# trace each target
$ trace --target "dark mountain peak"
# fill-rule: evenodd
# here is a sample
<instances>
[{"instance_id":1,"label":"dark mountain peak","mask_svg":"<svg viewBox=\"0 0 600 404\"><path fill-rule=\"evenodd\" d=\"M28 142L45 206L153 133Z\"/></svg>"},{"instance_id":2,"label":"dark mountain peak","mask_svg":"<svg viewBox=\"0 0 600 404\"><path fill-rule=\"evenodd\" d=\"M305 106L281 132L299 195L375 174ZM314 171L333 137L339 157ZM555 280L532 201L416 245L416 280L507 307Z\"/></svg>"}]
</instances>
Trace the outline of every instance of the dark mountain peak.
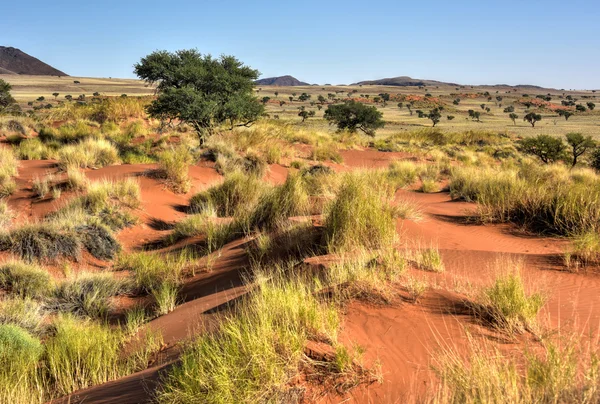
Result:
<instances>
[{"instance_id":1,"label":"dark mountain peak","mask_svg":"<svg viewBox=\"0 0 600 404\"><path fill-rule=\"evenodd\" d=\"M260 79L254 82L258 85L263 85L284 86L306 86L311 85L305 82L302 82L290 75L286 75L284 76L272 77L268 78Z\"/></svg>"},{"instance_id":2,"label":"dark mountain peak","mask_svg":"<svg viewBox=\"0 0 600 404\"><path fill-rule=\"evenodd\" d=\"M60 71L36 58L29 55L16 48L10 47L0 46L0 74L40 75L67 76L64 72Z\"/></svg>"}]
</instances>

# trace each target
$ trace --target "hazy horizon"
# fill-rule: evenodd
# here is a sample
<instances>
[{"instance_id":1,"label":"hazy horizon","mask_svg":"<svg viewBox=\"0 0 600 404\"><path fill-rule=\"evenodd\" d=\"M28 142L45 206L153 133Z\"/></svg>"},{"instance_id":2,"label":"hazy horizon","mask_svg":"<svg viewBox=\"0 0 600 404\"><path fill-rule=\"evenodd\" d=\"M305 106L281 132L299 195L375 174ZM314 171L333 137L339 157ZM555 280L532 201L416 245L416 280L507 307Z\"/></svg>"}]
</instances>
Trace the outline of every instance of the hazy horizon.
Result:
<instances>
[{"instance_id":1,"label":"hazy horizon","mask_svg":"<svg viewBox=\"0 0 600 404\"><path fill-rule=\"evenodd\" d=\"M9 19L0 23L3 35L0 45L15 47L72 76L134 78L133 64L152 51L196 48L203 53L234 55L246 64L259 70L262 78L289 75L309 83L349 84L354 82L400 76L470 85L532 85L562 89L600 89L600 75L596 72L600 61L600 41L595 28L600 11L600 4L586 1L572 1L567 8L563 2L549 1L541 5L509 1L499 5L464 0L458 5L436 0L423 5L385 0L369 7L363 3L334 1L325 3L309 0L301 4L290 4L271 1L198 4L187 0L168 3L171 8L150 6L139 1L119 2L113 0L97 4L63 1L50 4L35 0L25 6L14 3L3 6Z\"/></svg>"}]
</instances>

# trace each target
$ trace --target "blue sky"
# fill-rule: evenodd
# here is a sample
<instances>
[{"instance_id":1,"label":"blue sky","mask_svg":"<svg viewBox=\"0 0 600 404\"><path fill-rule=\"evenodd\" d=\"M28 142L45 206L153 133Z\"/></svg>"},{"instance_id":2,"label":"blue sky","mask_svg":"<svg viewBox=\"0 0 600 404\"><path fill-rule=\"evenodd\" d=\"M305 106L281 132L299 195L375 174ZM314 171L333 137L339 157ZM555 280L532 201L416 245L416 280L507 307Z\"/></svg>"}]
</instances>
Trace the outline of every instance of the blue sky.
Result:
<instances>
[{"instance_id":1,"label":"blue sky","mask_svg":"<svg viewBox=\"0 0 600 404\"><path fill-rule=\"evenodd\" d=\"M407 75L416 78L457 82L463 84L533 84L567 89L600 88L600 4L597 0L461 1L430 0L425 2L390 0L368 1L309 0L299 1L194 1L190 0L152 1L29 0L25 2L5 0L0 6L0 45L14 46L72 75L98 77L133 77L132 65L154 50L196 48L202 53L231 54L260 71L263 77L288 74L312 83L349 83L361 80Z\"/></svg>"}]
</instances>

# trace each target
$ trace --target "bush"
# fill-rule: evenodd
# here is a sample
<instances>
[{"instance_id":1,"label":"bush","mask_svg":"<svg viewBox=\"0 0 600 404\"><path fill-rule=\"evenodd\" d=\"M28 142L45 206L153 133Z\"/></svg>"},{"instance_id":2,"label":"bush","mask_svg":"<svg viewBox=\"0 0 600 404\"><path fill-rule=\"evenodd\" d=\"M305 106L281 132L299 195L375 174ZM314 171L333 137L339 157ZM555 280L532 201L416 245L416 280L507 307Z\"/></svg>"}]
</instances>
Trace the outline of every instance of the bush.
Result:
<instances>
[{"instance_id":1,"label":"bush","mask_svg":"<svg viewBox=\"0 0 600 404\"><path fill-rule=\"evenodd\" d=\"M577 182L565 167L557 166L541 166L530 164L525 164L516 169L476 168L453 168L450 188L452 197L461 197L478 203L481 215L484 220L504 222L510 221L521 224L534 231L559 235L573 235L600 230L600 186L600 179L596 176L587 176L587 182Z\"/></svg>"},{"instance_id":2,"label":"bush","mask_svg":"<svg viewBox=\"0 0 600 404\"><path fill-rule=\"evenodd\" d=\"M248 214L241 214L236 217L236 224L241 227L244 231L249 232L255 229L267 230L271 230L275 229L290 217L297 216L302 216L309 213L309 199L304 182L299 174L295 173L290 173L287 178L285 183L280 186L274 187L262 194L254 210Z\"/></svg>"},{"instance_id":3,"label":"bush","mask_svg":"<svg viewBox=\"0 0 600 404\"><path fill-rule=\"evenodd\" d=\"M46 343L46 362L51 385L56 396L62 396L67 395L77 390L107 382L120 376L119 363L119 349L122 339L120 334L103 325L86 320L80 320L68 315L61 315L54 323L55 333Z\"/></svg>"},{"instance_id":4,"label":"bush","mask_svg":"<svg viewBox=\"0 0 600 404\"><path fill-rule=\"evenodd\" d=\"M336 198L326 210L324 240L330 252L349 251L358 247L364 247L374 249L391 246L395 238L395 212L390 203L393 196L392 190L387 183L377 183L377 179L366 173L348 174L344 177Z\"/></svg>"},{"instance_id":5,"label":"bush","mask_svg":"<svg viewBox=\"0 0 600 404\"><path fill-rule=\"evenodd\" d=\"M114 267L119 270L127 270L133 272L134 283L137 290L146 293L151 293L155 290L158 290L164 282L178 285L181 281L185 267L187 257L183 255L177 257L169 256L165 257L155 253L135 253L121 255Z\"/></svg>"},{"instance_id":6,"label":"bush","mask_svg":"<svg viewBox=\"0 0 600 404\"><path fill-rule=\"evenodd\" d=\"M9 208L7 203L4 201L0 200L0 228L8 228L15 215L14 215L13 211Z\"/></svg>"},{"instance_id":7,"label":"bush","mask_svg":"<svg viewBox=\"0 0 600 404\"><path fill-rule=\"evenodd\" d=\"M79 260L81 252L81 242L79 236L75 231L68 229L64 229L50 223L39 223L35 224L27 224L19 228L10 230L8 234L7 248L11 250L14 254L28 261L38 260L42 261L55 260L59 258L63 258Z\"/></svg>"},{"instance_id":8,"label":"bush","mask_svg":"<svg viewBox=\"0 0 600 404\"><path fill-rule=\"evenodd\" d=\"M265 185L261 180L254 176L246 175L239 171L227 175L223 183L212 187L207 190L193 196L190 200L190 209L194 212L201 212L206 210L215 209L218 217L230 217L251 210L256 204L261 196L265 191Z\"/></svg>"},{"instance_id":9,"label":"bush","mask_svg":"<svg viewBox=\"0 0 600 404\"><path fill-rule=\"evenodd\" d=\"M18 261L9 261L0 265L0 287L7 289L12 293L22 297L33 298L44 298L50 295L52 288L52 282L50 274L42 268L36 265Z\"/></svg>"},{"instance_id":10,"label":"bush","mask_svg":"<svg viewBox=\"0 0 600 404\"><path fill-rule=\"evenodd\" d=\"M44 316L40 302L27 298L15 297L17 298L7 298L3 300L0 300L0 325L5 324L11 324L16 325L32 333L40 331L41 326Z\"/></svg>"},{"instance_id":11,"label":"bush","mask_svg":"<svg viewBox=\"0 0 600 404\"><path fill-rule=\"evenodd\" d=\"M181 193L185 193L189 191L191 184L188 176L189 166L193 161L192 155L189 149L185 146L178 146L180 147L170 149L159 154L159 167L158 172L161 177L165 179L168 185L176 192Z\"/></svg>"},{"instance_id":12,"label":"bush","mask_svg":"<svg viewBox=\"0 0 600 404\"><path fill-rule=\"evenodd\" d=\"M50 158L54 154L50 147L41 142L39 138L32 138L30 139L26 139L20 143L17 149L17 152L20 158L24 160L42 160Z\"/></svg>"},{"instance_id":13,"label":"bush","mask_svg":"<svg viewBox=\"0 0 600 404\"><path fill-rule=\"evenodd\" d=\"M352 100L347 101L343 104L333 104L329 105L324 114L324 118L330 122L336 124L339 130L346 130L353 132L360 130L370 136L374 136L376 130L384 126L384 122L382 119L383 114L373 106L367 106L361 103Z\"/></svg>"},{"instance_id":14,"label":"bush","mask_svg":"<svg viewBox=\"0 0 600 404\"><path fill-rule=\"evenodd\" d=\"M0 324L0 401L4 403L22 403L42 401L39 392L37 398L35 392L41 390L41 384L36 374L39 361L44 351L41 342L36 338L32 336L25 330L15 325L4 324Z\"/></svg>"},{"instance_id":15,"label":"bush","mask_svg":"<svg viewBox=\"0 0 600 404\"><path fill-rule=\"evenodd\" d=\"M18 172L17 168L18 166L18 162L14 154L11 149L2 147L0 150L0 198L6 197L12 194L16 188L16 184L12 177L16 176Z\"/></svg>"},{"instance_id":16,"label":"bush","mask_svg":"<svg viewBox=\"0 0 600 404\"><path fill-rule=\"evenodd\" d=\"M285 401L290 379L297 373L306 340L311 337L319 340L333 339L339 322L335 308L324 305L317 301L312 290L301 282L267 281L263 280L235 316L226 317L216 333L207 333L199 337L184 353L180 364L172 368L158 396L158 401L162 403L190 403L194 402L211 403L223 403L264 401L271 402Z\"/></svg>"},{"instance_id":17,"label":"bush","mask_svg":"<svg viewBox=\"0 0 600 404\"><path fill-rule=\"evenodd\" d=\"M58 154L59 166L64 170L70 167L89 168L99 168L119 163L119 159L118 150L108 141L104 139L87 139L75 145L68 145L59 149Z\"/></svg>"},{"instance_id":18,"label":"bush","mask_svg":"<svg viewBox=\"0 0 600 404\"><path fill-rule=\"evenodd\" d=\"M87 225L77 227L77 230L81 237L82 242L86 249L96 258L104 260L109 260L114 258L115 256L121 249L120 243L115 238L110 230L106 226L99 224L89 224Z\"/></svg>"},{"instance_id":19,"label":"bush","mask_svg":"<svg viewBox=\"0 0 600 404\"><path fill-rule=\"evenodd\" d=\"M565 158L565 151L566 147L562 140L548 135L537 135L539 136L526 138L519 141L519 147L522 152L537 156L540 160L546 164L553 163Z\"/></svg>"},{"instance_id":20,"label":"bush","mask_svg":"<svg viewBox=\"0 0 600 404\"><path fill-rule=\"evenodd\" d=\"M539 293L535 293L528 295L525 291L523 280L518 272L513 272L498 277L492 286L484 290L481 303L485 308L484 316L494 324L502 329L506 329L510 332L520 331L531 329L531 325L535 322L538 313L545 303L545 298Z\"/></svg>"},{"instance_id":21,"label":"bush","mask_svg":"<svg viewBox=\"0 0 600 404\"><path fill-rule=\"evenodd\" d=\"M100 318L105 317L110 312L111 306L110 298L128 291L128 284L123 280L114 278L111 274L103 274L81 273L75 278L66 280L59 284L55 293L56 299L55 305L61 311L86 316L93 318Z\"/></svg>"},{"instance_id":22,"label":"bush","mask_svg":"<svg viewBox=\"0 0 600 404\"><path fill-rule=\"evenodd\" d=\"M204 236L204 243L197 246L204 247L207 254L212 252L224 246L227 242L231 241L234 228L230 223L217 222L216 218L205 212L189 216L176 224L171 235L171 239L175 241L190 237Z\"/></svg>"}]
</instances>

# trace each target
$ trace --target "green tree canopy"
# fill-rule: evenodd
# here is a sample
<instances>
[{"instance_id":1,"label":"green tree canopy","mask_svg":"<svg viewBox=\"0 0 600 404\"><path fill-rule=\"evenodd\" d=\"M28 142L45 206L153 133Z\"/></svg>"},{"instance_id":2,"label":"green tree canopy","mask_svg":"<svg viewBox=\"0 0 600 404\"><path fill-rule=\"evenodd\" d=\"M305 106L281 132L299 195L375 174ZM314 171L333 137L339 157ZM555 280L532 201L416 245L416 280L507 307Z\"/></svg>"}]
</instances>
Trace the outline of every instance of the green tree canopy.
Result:
<instances>
[{"instance_id":1,"label":"green tree canopy","mask_svg":"<svg viewBox=\"0 0 600 404\"><path fill-rule=\"evenodd\" d=\"M542 120L542 116L533 112L529 112L529 113L525 115L523 120L528 122L533 126L531 127L535 127L535 123L541 120Z\"/></svg>"},{"instance_id":2,"label":"green tree canopy","mask_svg":"<svg viewBox=\"0 0 600 404\"><path fill-rule=\"evenodd\" d=\"M560 160L564 157L565 145L561 139L547 135L537 135L539 136L525 138L519 141L519 148L525 153L535 155L543 162L547 164Z\"/></svg>"},{"instance_id":3,"label":"green tree canopy","mask_svg":"<svg viewBox=\"0 0 600 404\"><path fill-rule=\"evenodd\" d=\"M382 113L373 106L368 106L350 99L342 104L329 105L324 114L324 118L330 122L336 124L339 130L348 130L352 132L359 130L370 136L374 136L376 130L384 126L384 122L382 119Z\"/></svg>"},{"instance_id":4,"label":"green tree canopy","mask_svg":"<svg viewBox=\"0 0 600 404\"><path fill-rule=\"evenodd\" d=\"M571 146L572 162L572 168L577 164L578 157L584 154L590 149L596 147L596 142L589 136L585 137L580 133L568 133L564 136L566 136L567 143Z\"/></svg>"},{"instance_id":5,"label":"green tree canopy","mask_svg":"<svg viewBox=\"0 0 600 404\"><path fill-rule=\"evenodd\" d=\"M236 126L249 126L264 113L264 107L253 94L254 81L259 77L259 72L245 65L234 57L224 55L214 59L211 55L202 55L196 49L178 51L174 53L163 51L156 51L143 58L134 67L136 75L151 84L157 84L157 97L147 109L150 116L164 120L178 120L190 124L196 131L202 144L207 136L211 135L217 126L226 123L232 128Z\"/></svg>"},{"instance_id":6,"label":"green tree canopy","mask_svg":"<svg viewBox=\"0 0 600 404\"><path fill-rule=\"evenodd\" d=\"M12 88L12 86L4 80L0 79L0 114L13 112L19 109L14 98L11 96L10 91Z\"/></svg>"}]
</instances>

